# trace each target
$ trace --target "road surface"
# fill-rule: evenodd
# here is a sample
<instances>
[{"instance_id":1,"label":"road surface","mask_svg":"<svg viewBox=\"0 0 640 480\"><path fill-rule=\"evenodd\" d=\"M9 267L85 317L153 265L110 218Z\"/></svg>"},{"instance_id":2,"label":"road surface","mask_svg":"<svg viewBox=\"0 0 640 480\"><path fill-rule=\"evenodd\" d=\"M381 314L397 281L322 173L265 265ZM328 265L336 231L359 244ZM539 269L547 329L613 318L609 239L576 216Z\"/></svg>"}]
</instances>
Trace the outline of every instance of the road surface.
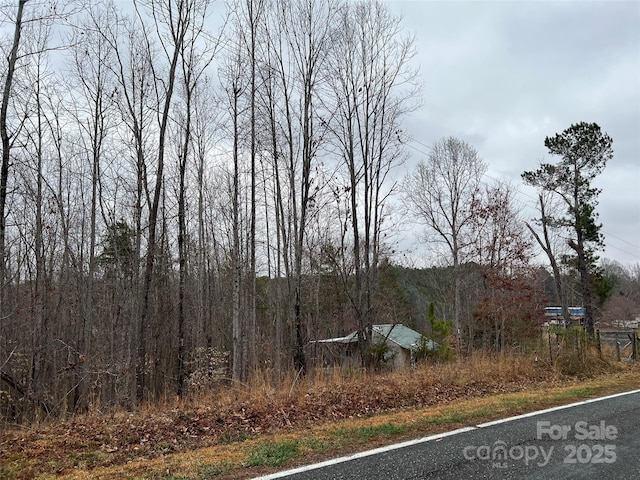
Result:
<instances>
[{"instance_id":1,"label":"road surface","mask_svg":"<svg viewBox=\"0 0 640 480\"><path fill-rule=\"evenodd\" d=\"M640 390L545 410L511 418L463 428L455 431L424 438L267 476L261 480L279 479L296 480L380 480L477 479L596 479L603 480L640 478Z\"/></svg>"}]
</instances>

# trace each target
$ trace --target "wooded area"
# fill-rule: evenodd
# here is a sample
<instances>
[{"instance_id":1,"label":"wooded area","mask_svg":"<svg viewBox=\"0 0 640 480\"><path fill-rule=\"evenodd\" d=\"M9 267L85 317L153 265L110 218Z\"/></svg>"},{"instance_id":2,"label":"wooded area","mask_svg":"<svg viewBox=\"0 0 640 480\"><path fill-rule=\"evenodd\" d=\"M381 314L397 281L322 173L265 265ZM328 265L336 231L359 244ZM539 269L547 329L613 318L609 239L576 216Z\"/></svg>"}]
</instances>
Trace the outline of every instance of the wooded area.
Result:
<instances>
[{"instance_id":1,"label":"wooded area","mask_svg":"<svg viewBox=\"0 0 640 480\"><path fill-rule=\"evenodd\" d=\"M0 415L13 422L93 408L134 407L142 402L212 388L224 377L244 383L255 370L276 377L293 370L302 376L312 365L304 350L308 341L356 330L366 340L374 323L403 323L427 333L429 303L435 302L438 318L454 320L455 344L460 355L478 348L499 350L539 335L540 314L548 301L577 306L584 298L572 291L576 280L595 260L590 249L581 271L568 264L550 274L533 262L535 238L530 236L509 185L481 181L487 167L472 146L455 138L444 138L415 172L399 185L391 176L407 157L402 121L418 106L419 81L412 37L381 1L299 0L233 0L227 7L204 0L140 0L132 2L36 2L21 0L4 8L2 74L0 208ZM421 270L393 264L401 202L433 235L433 251L442 254L440 266ZM640 269L605 263L598 278L618 281L601 290L600 315L613 285L628 304L614 318L634 318L640 303ZM563 249L546 229L547 248L560 259ZM569 227L541 222L549 230Z\"/></svg>"}]
</instances>

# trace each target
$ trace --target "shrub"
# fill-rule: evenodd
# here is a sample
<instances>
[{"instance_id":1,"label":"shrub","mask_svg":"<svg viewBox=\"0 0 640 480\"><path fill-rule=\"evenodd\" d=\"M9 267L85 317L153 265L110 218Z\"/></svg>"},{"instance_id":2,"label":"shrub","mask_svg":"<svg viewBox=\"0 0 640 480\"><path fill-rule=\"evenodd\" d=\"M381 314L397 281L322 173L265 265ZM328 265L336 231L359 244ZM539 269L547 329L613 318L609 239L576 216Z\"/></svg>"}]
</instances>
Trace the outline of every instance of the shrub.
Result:
<instances>
[{"instance_id":1,"label":"shrub","mask_svg":"<svg viewBox=\"0 0 640 480\"><path fill-rule=\"evenodd\" d=\"M432 301L429 305L428 317L431 327L431 333L427 336L422 336L417 347L413 353L413 357L416 362L426 359L431 359L439 361L449 361L453 359L453 348L448 344L447 339L450 337L453 323L451 320L438 320L435 316L435 306Z\"/></svg>"},{"instance_id":2,"label":"shrub","mask_svg":"<svg viewBox=\"0 0 640 480\"><path fill-rule=\"evenodd\" d=\"M391 347L384 341L382 342L371 344L367 349L366 355L368 364L373 366L374 369L378 371L387 366L389 362L393 361L397 352L393 352Z\"/></svg>"}]
</instances>

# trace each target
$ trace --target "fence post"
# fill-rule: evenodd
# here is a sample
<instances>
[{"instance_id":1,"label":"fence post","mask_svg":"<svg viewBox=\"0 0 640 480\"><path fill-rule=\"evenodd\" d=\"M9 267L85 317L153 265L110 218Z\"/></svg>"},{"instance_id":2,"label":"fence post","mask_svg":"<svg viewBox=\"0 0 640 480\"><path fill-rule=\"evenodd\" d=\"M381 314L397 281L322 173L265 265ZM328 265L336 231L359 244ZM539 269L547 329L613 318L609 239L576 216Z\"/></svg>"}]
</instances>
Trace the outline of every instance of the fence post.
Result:
<instances>
[{"instance_id":1,"label":"fence post","mask_svg":"<svg viewBox=\"0 0 640 480\"><path fill-rule=\"evenodd\" d=\"M600 331L598 328L596 331L596 344L600 360L602 360L602 355L601 342Z\"/></svg>"}]
</instances>

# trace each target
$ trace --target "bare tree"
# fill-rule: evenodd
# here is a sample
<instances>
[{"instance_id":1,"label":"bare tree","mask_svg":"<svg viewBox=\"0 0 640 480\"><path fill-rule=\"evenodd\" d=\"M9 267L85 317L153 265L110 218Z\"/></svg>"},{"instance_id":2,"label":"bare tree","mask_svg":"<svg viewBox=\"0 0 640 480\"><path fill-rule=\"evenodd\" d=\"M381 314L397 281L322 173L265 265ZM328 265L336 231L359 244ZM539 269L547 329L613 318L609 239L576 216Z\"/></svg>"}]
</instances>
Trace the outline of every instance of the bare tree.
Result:
<instances>
[{"instance_id":1,"label":"bare tree","mask_svg":"<svg viewBox=\"0 0 640 480\"><path fill-rule=\"evenodd\" d=\"M427 227L432 241L444 244L454 271L454 327L456 331L458 351L461 347L461 265L465 260L471 241L469 231L473 217L471 206L478 195L481 179L486 170L486 165L480 158L476 150L466 142L450 136L438 141L431 150L427 158L418 165L415 172L408 176L404 188L410 207L415 214Z\"/></svg>"},{"instance_id":2,"label":"bare tree","mask_svg":"<svg viewBox=\"0 0 640 480\"><path fill-rule=\"evenodd\" d=\"M278 136L272 125L272 138L279 138L285 146L274 151L274 160L283 162L286 180L277 189L287 197L280 197L278 209L281 223L280 231L287 254L285 258L291 264L288 268L290 308L293 326L293 358L294 368L303 374L307 368L304 350L305 338L302 307L302 284L304 251L309 219L317 191L314 182L313 174L318 152L323 145L323 138L326 127L321 118L319 82L326 74L326 62L331 43L331 29L337 6L333 0L325 0L317 2L296 1L292 2L276 1L271 25L275 27L270 36L271 56L268 66L278 80L282 103L281 110L282 116L277 126Z\"/></svg>"},{"instance_id":3,"label":"bare tree","mask_svg":"<svg viewBox=\"0 0 640 480\"><path fill-rule=\"evenodd\" d=\"M213 291L213 273L216 269L212 260L217 257L215 234L208 225L209 210L212 210L207 197L208 192L215 192L216 188L208 183L208 178L211 173L210 153L219 134L219 110L211 85L211 81L207 76L196 89L193 107L193 153L195 168L195 180L197 191L197 249L195 263L197 288L197 317L192 334L196 340L196 348L210 348L212 344L212 324L214 296Z\"/></svg>"},{"instance_id":4,"label":"bare tree","mask_svg":"<svg viewBox=\"0 0 640 480\"><path fill-rule=\"evenodd\" d=\"M516 204L513 188L508 184L497 182L493 185L484 185L480 190L471 207L473 216L471 221L473 242L470 251L470 258L480 264L508 275L522 267L527 267L532 255L532 247L530 239L522 233L523 223L520 210Z\"/></svg>"},{"instance_id":5,"label":"bare tree","mask_svg":"<svg viewBox=\"0 0 640 480\"><path fill-rule=\"evenodd\" d=\"M111 68L117 80L121 111L132 137L137 176L136 213L136 253L141 251L142 214L145 202L148 208L145 266L142 280L140 312L137 316L136 351L136 399L141 400L146 397L147 343L147 332L150 320L155 261L160 248L158 240L158 231L164 186L165 161L174 94L178 77L181 57L200 4L197 0L188 0L176 2L172 0L150 0L134 2L136 18L132 20L122 20L108 26L102 25L97 26L114 50L116 61ZM148 163L151 151L155 157L153 169ZM151 124L151 115L155 116L155 126ZM154 48L157 43L159 52Z\"/></svg>"},{"instance_id":6,"label":"bare tree","mask_svg":"<svg viewBox=\"0 0 640 480\"><path fill-rule=\"evenodd\" d=\"M2 105L0 109L0 134L3 150L0 177L0 310L3 320L16 316L16 306L24 303L24 296L16 294L11 314L6 315L6 289L13 280L13 290L30 293L29 313L29 335L16 331L21 354L30 361L29 370L23 370L28 396L33 398L41 407L46 406L45 395L57 362L52 347L58 325L52 321L51 310L54 303L51 285L56 261L58 230L51 222L52 209L49 200L50 186L47 181L54 150L50 125L56 109L56 84L47 53L54 47L50 42L52 27L58 16L39 4L29 9L29 16L25 15L26 1L20 1L17 6L13 40L7 59L8 63L4 84ZM17 249L22 258L17 264L26 268L23 275L19 270L9 275L7 270L8 250L8 217L15 233L14 244L24 244ZM12 181L11 199L7 187Z\"/></svg>"},{"instance_id":7,"label":"bare tree","mask_svg":"<svg viewBox=\"0 0 640 480\"><path fill-rule=\"evenodd\" d=\"M531 281L533 268L530 263L533 257L532 242L528 236L524 235L520 209L515 202L514 191L509 185L500 183L493 185L486 185L482 188L471 207L473 213L471 222L473 243L470 252L470 259L481 268L484 286L483 293L474 309L474 315L483 328L484 332L490 332L496 351L502 351L508 343L516 341L521 337L529 337L535 332L540 301L539 294L532 286ZM469 339L477 338L474 328L474 323L470 321L468 331Z\"/></svg>"},{"instance_id":8,"label":"bare tree","mask_svg":"<svg viewBox=\"0 0 640 480\"><path fill-rule=\"evenodd\" d=\"M143 245L144 214L151 204L151 196L149 188L148 163L152 154L153 122L154 111L158 111L159 104L152 65L156 61L156 53L151 47L135 19L124 16L111 4L104 16L91 15L92 28L102 36L113 51L114 61L105 65L110 71L114 79L113 97L122 120L123 129L117 133L123 137L123 150L128 153L132 159L134 168L133 207L133 233L134 237L131 255L133 262L130 285L133 295L127 300L132 304L130 309L126 314L129 321L125 322L127 333L128 368L135 370L138 363L135 353L140 353L139 331L145 329L141 315L141 275L139 266ZM130 385L135 397L138 393L137 380L142 375L140 371Z\"/></svg>"},{"instance_id":9,"label":"bare tree","mask_svg":"<svg viewBox=\"0 0 640 480\"><path fill-rule=\"evenodd\" d=\"M46 57L42 50L48 39L50 29L45 26L37 30L38 35L34 39L38 45L35 49L39 52L33 59L32 69L26 74L32 86L32 101L25 107L31 112L29 116L25 111L26 123L24 133L26 144L24 155L27 174L23 182L25 194L32 197L35 213L34 224L32 228L33 252L35 263L35 275L33 293L34 330L31 386L37 398L43 398L46 379L53 373L52 360L49 355L52 338L52 327L49 321L49 297L47 293L49 280L46 266L44 228L44 186L47 128L45 117L45 94ZM35 180L34 184L28 180L29 176Z\"/></svg>"},{"instance_id":10,"label":"bare tree","mask_svg":"<svg viewBox=\"0 0 640 480\"><path fill-rule=\"evenodd\" d=\"M15 73L23 28L23 22L24 8L28 0L19 0L15 16L13 41L7 60L7 65L2 94L2 103L0 107L0 139L2 143L2 158L0 166L0 290L0 315L4 314L2 309L4 297L4 289L6 277L5 267L6 263L6 213L7 191L11 153L11 142L14 132L9 132L8 120L9 110Z\"/></svg>"},{"instance_id":11,"label":"bare tree","mask_svg":"<svg viewBox=\"0 0 640 480\"><path fill-rule=\"evenodd\" d=\"M331 69L327 79L331 87L332 105L330 109L336 113L330 122L339 157L346 172L346 187L343 191L349 199L350 207L348 211L353 247L353 265L355 288L350 296L364 353L371 338L371 327L375 319L373 308L377 285L377 273L383 242L382 236L388 197L393 191L393 182L388 178L392 169L403 162L405 155L399 134L403 117L416 106L416 71L410 66L414 51L412 37L403 35L400 18L393 15L381 1L343 4L334 33L334 47L331 52Z\"/></svg>"},{"instance_id":12,"label":"bare tree","mask_svg":"<svg viewBox=\"0 0 640 480\"><path fill-rule=\"evenodd\" d=\"M97 254L99 205L102 197L101 184L102 164L106 141L109 130L113 129L113 118L116 113L114 102L115 90L109 68L114 58L113 47L94 26L104 25L113 19L108 10L93 10L74 30L71 42L71 65L75 86L75 97L81 100L69 108L79 128L79 140L83 148L82 153L90 167L90 203L89 212L88 269L83 296L83 327L82 340L79 349L84 355L84 369L90 369L93 361L92 334L94 328L95 310L94 285L98 264ZM87 408L88 380L85 375L78 383L76 403L81 402L78 407Z\"/></svg>"},{"instance_id":13,"label":"bare tree","mask_svg":"<svg viewBox=\"0 0 640 480\"><path fill-rule=\"evenodd\" d=\"M232 319L232 374L234 379L238 381L246 380L248 361L246 357L246 336L247 322L245 317L246 307L241 291L245 274L243 270L244 258L241 240L242 232L241 204L242 196L242 149L244 145L242 141L243 123L243 113L246 109L243 102L248 82L246 76L246 65L239 39L241 35L239 31L242 25L238 20L234 26L232 39L236 42L235 48L229 49L220 73L226 96L228 112L231 124L232 157L233 169L231 175L230 198L231 207L230 236L230 261L232 273L231 315Z\"/></svg>"},{"instance_id":14,"label":"bare tree","mask_svg":"<svg viewBox=\"0 0 640 480\"><path fill-rule=\"evenodd\" d=\"M234 353L234 369L235 379L244 380L247 375L247 369L255 360L256 302L256 233L257 183L258 179L257 168L258 141L257 136L257 87L258 39L264 11L264 0L244 0L235 2L233 8L234 14L234 36L233 41L237 41L237 62L242 68L242 78L236 76L232 90L237 90L243 83L242 94L246 96L246 109L248 129L246 133L248 140L241 145L235 135L238 131L239 110L238 97L234 101L233 111L234 121L234 163L236 167L240 149L248 149L249 163L249 183L247 249L247 257L246 291L247 301L245 317L241 325L237 319L233 326L243 329L241 335L234 327L234 339L239 342L233 347L236 352L236 347L243 349L242 354ZM234 185L234 197L237 201L238 185ZM236 359L242 363L236 368L235 363ZM234 177L239 173L236 169ZM235 252L239 253L236 247Z\"/></svg>"},{"instance_id":15,"label":"bare tree","mask_svg":"<svg viewBox=\"0 0 640 480\"><path fill-rule=\"evenodd\" d=\"M553 211L557 211L557 201L554 207L552 196L541 191L538 196L538 205L541 218L534 220L534 224L538 226L540 232L535 229L529 222L525 223L528 229L549 260L552 270L557 299L561 302L562 314L566 326L571 324L571 319L568 308L568 301L558 258L559 255L557 243L553 241L557 234L557 226L553 220L554 216Z\"/></svg>"},{"instance_id":16,"label":"bare tree","mask_svg":"<svg viewBox=\"0 0 640 480\"><path fill-rule=\"evenodd\" d=\"M207 14L208 1L197 5L195 3L187 12L188 17L184 21L188 24L186 36L179 46L182 78L183 99L184 103L181 122L181 137L179 141L178 162L179 175L178 198L178 248L179 270L178 295L178 340L177 391L178 395L183 395L185 384L186 330L185 307L185 293L187 277L187 240L186 197L186 185L187 163L191 156L192 138L192 125L194 109L195 96L200 85L206 69L212 61L216 46L206 43L204 49L198 48L198 42L203 32L205 19Z\"/></svg>"},{"instance_id":17,"label":"bare tree","mask_svg":"<svg viewBox=\"0 0 640 480\"><path fill-rule=\"evenodd\" d=\"M147 248L143 290L142 308L138 328L138 342L136 378L136 396L139 401L145 399L145 385L147 354L146 347L146 335L147 323L150 311L150 299L156 255L158 250L157 238L158 216L164 180L164 170L167 133L180 57L193 18L192 13L197 4L196 0L181 1L176 4L171 0L162 1L151 0L148 4L149 12L153 19L157 34L157 39L166 58L168 71L161 84L156 83L156 88L159 89L158 97L161 101L157 116L158 128L155 179L149 209ZM159 78L160 73L157 66L151 65L154 77ZM146 43L152 42L150 34L144 27ZM160 32L165 27L165 33Z\"/></svg>"}]
</instances>

